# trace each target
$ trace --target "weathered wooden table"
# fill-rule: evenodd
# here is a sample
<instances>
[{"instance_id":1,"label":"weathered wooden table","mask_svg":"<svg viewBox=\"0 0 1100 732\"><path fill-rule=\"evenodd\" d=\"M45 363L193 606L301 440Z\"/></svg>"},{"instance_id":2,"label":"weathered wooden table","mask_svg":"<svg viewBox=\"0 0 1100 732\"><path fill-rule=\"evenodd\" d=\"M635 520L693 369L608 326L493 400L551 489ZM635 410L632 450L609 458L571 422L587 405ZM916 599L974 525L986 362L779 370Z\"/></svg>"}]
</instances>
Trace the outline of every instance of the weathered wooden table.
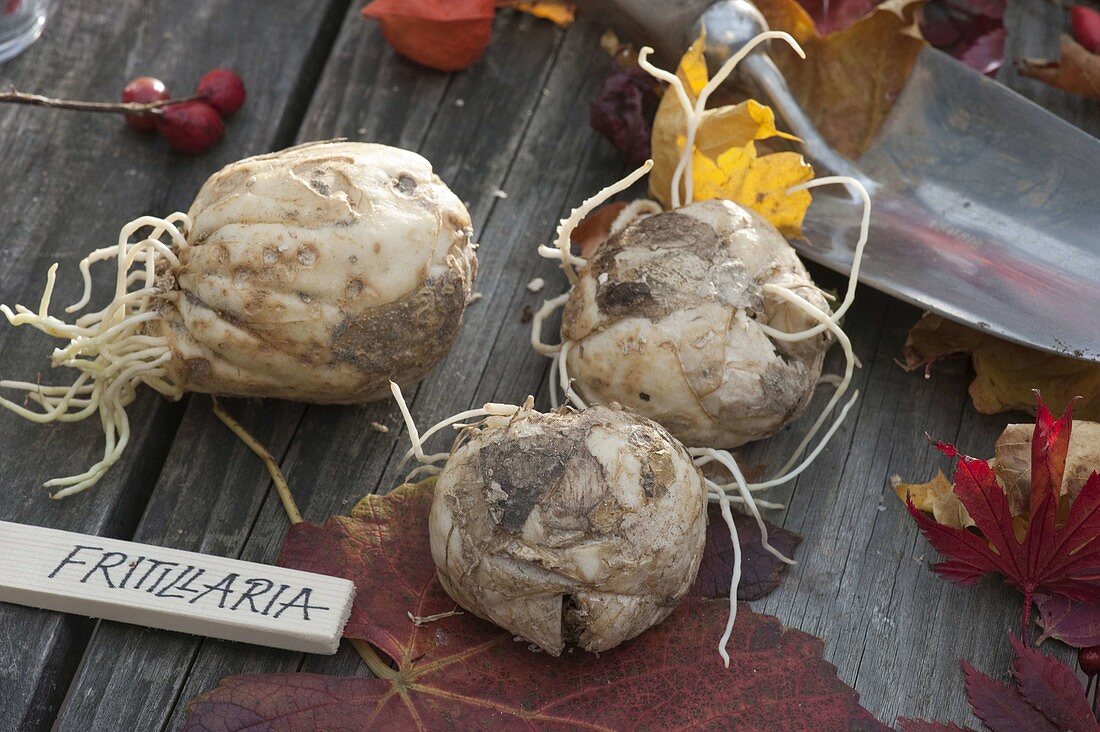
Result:
<instances>
[{"instance_id":1,"label":"weathered wooden table","mask_svg":"<svg viewBox=\"0 0 1100 732\"><path fill-rule=\"evenodd\" d=\"M50 263L62 263L55 302L75 301L80 283L74 266L85 251L115 242L119 226L139 215L184 210L205 178L227 162L301 141L336 137L383 142L420 151L470 207L482 247L478 289L485 297L469 309L461 338L448 357L410 396L421 425L489 400L514 401L534 392L545 403L545 360L529 349L521 313L555 290L561 274L533 252L570 208L623 172L620 156L588 127L588 103L608 68L596 24L581 21L566 31L511 11L499 14L494 41L484 60L467 72L445 76L398 59L348 0L208 0L203 2L67 0L56 9L43 38L21 58L0 67L0 82L59 96L112 99L130 77L152 73L181 92L211 66L226 65L242 72L250 98L222 144L204 156L188 160L134 134L112 117L17 107L0 108L0 302L36 304ZM862 399L827 451L793 486L776 492L788 508L770 518L806 535L797 569L757 608L825 639L828 656L874 714L890 723L900 714L967 720L957 657L998 674L1009 666L1005 629L1017 622L1019 602L1009 589L992 584L966 591L946 584L927 570L929 550L887 486L892 473L922 480L943 463L922 438L925 430L984 455L1010 416L978 416L967 399L968 366L959 359L939 364L931 381L902 371L894 362L918 310L864 289L847 325L863 367L856 376ZM120 464L93 490L56 503L39 486L44 479L84 470L103 449L98 421L43 427L0 412L0 519L272 562L288 524L261 463L212 416L210 399L200 395L173 405L148 392L130 410L134 439ZM228 674L304 670L350 675L368 673L350 649L330 658L281 652L0 604L0 730L153 730L178 726L186 702ZM402 478L396 462L406 439L392 402L354 409L240 401L230 407L277 455L308 520L346 511L365 493L388 490ZM1013 2L1009 15L1010 55L1055 56L1062 13L1052 2ZM26 379L45 369L51 341L34 331L0 327L0 376ZM1021 79L1006 67L1001 80L1095 134L1100 134L1100 107ZM797 427L749 451L749 460L776 464L803 432ZM552 283L545 293L530 294L525 285L537 275ZM836 275L814 272L828 287L842 284ZM392 427L388 435L370 430L373 420Z\"/></svg>"}]
</instances>

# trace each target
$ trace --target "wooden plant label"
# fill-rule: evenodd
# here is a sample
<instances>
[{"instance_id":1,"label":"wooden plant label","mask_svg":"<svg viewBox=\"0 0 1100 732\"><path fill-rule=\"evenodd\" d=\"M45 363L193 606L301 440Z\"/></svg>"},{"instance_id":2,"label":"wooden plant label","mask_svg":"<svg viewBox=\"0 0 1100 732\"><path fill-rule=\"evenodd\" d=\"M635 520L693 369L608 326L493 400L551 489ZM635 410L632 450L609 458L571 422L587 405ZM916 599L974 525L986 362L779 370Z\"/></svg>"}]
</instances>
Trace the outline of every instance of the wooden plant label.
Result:
<instances>
[{"instance_id":1,"label":"wooden plant label","mask_svg":"<svg viewBox=\"0 0 1100 732\"><path fill-rule=\"evenodd\" d=\"M180 550L0 521L0 601L182 632L299 651L329 654L335 653L351 608L355 588L351 580Z\"/></svg>"}]
</instances>

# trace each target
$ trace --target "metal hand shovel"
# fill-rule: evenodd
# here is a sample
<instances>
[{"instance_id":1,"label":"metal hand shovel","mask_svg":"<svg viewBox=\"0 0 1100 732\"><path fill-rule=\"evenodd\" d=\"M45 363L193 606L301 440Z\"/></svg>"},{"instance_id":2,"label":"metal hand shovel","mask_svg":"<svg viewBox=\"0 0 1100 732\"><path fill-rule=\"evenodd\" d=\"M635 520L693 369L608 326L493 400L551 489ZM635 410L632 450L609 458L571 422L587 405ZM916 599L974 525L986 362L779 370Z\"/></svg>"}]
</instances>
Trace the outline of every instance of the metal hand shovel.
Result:
<instances>
[{"instance_id":1,"label":"metal hand shovel","mask_svg":"<svg viewBox=\"0 0 1100 732\"><path fill-rule=\"evenodd\" d=\"M859 276L862 282L928 310L1021 344L1079 358L1100 361L1100 141L930 46L918 55L907 83L870 148L857 160L847 160L831 149L798 106L776 65L763 53L753 53L742 63L741 72L763 91L791 131L802 139L819 172L853 175L870 185L873 204L869 245ZM720 62L767 26L748 0L585 0L584 7L628 37L653 46L666 63L674 63L702 26L706 26L709 60ZM817 193L805 224L806 240L793 242L803 256L839 271L848 272L858 231L859 209L848 196Z\"/></svg>"}]
</instances>

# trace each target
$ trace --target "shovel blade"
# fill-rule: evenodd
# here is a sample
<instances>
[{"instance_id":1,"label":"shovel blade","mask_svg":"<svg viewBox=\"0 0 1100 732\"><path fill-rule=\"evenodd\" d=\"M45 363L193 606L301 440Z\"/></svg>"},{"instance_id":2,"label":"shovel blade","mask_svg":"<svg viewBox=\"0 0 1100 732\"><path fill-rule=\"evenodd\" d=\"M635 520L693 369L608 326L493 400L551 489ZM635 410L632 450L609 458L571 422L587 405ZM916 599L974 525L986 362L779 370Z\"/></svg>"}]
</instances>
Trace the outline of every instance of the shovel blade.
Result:
<instances>
[{"instance_id":1,"label":"shovel blade","mask_svg":"<svg viewBox=\"0 0 1100 732\"><path fill-rule=\"evenodd\" d=\"M926 48L918 57L909 80L873 144L855 164L875 184L870 237L859 280L925 309L1015 342L1077 358L1100 361L1100 141L942 53ZM839 271L849 271L861 211L848 197L817 194L807 217L805 241L794 242L804 256Z\"/></svg>"}]
</instances>

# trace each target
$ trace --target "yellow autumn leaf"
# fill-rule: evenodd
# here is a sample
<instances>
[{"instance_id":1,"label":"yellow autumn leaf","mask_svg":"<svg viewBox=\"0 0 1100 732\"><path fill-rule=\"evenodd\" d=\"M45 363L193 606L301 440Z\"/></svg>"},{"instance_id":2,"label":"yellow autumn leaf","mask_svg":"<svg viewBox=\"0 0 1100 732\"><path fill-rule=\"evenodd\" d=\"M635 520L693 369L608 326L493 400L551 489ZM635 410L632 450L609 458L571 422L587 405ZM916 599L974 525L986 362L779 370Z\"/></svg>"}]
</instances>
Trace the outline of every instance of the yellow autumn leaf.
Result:
<instances>
[{"instance_id":1,"label":"yellow autumn leaf","mask_svg":"<svg viewBox=\"0 0 1100 732\"><path fill-rule=\"evenodd\" d=\"M813 171L800 154L787 152L759 155L755 142L771 138L798 139L777 130L773 110L752 100L707 110L700 116L692 159L693 198L697 200L716 198L729 199L761 214L787 236L799 236L803 219L812 199L808 191L787 194L788 188L813 178ZM655 117L651 142L654 167L650 174L650 193L667 208L671 205L672 178L685 145L688 120L674 90L670 88L664 94ZM693 104L709 80L704 56L705 39L699 38L684 55L676 72Z\"/></svg>"},{"instance_id":2,"label":"yellow autumn leaf","mask_svg":"<svg viewBox=\"0 0 1100 732\"><path fill-rule=\"evenodd\" d=\"M700 37L689 48L682 58L677 73L685 83L691 99L694 102L698 95L706 85L709 80L709 76L705 59L705 37Z\"/></svg>"},{"instance_id":3,"label":"yellow autumn leaf","mask_svg":"<svg viewBox=\"0 0 1100 732\"><path fill-rule=\"evenodd\" d=\"M517 10L539 18L549 20L561 27L567 27L575 21L576 7L573 3L554 0L534 0L529 2L516 2L514 6Z\"/></svg>"},{"instance_id":4,"label":"yellow autumn leaf","mask_svg":"<svg viewBox=\"0 0 1100 732\"><path fill-rule=\"evenodd\" d=\"M697 151L713 158L732 147L744 147L751 141L778 137L797 141L798 138L776 129L774 112L767 106L750 99L740 104L726 106L707 111L704 118L706 122L697 130L695 143ZM679 145L682 150L682 134Z\"/></svg>"}]
</instances>

